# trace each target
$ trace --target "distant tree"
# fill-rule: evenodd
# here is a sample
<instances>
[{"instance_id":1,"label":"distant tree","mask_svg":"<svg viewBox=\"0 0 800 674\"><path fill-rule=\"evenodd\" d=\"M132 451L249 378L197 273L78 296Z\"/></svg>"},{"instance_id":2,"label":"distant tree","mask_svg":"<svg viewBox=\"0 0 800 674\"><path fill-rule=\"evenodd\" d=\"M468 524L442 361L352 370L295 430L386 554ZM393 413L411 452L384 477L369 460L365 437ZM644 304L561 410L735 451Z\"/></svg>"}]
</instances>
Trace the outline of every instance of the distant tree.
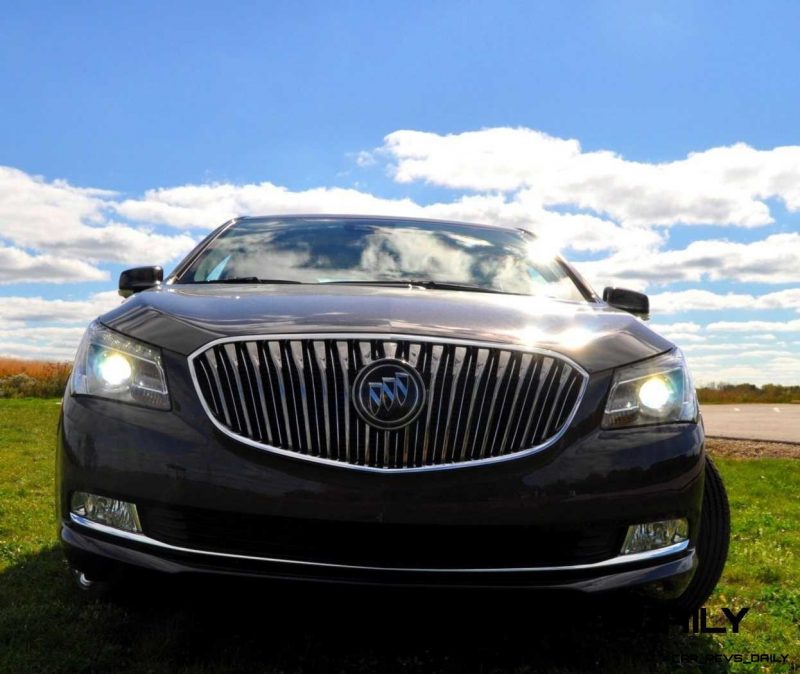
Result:
<instances>
[{"instance_id":1,"label":"distant tree","mask_svg":"<svg viewBox=\"0 0 800 674\"><path fill-rule=\"evenodd\" d=\"M751 383L733 384L714 382L706 386L698 388L697 391L700 402L709 404L718 403L785 403L800 402L800 386L787 386L772 384L766 384L760 387Z\"/></svg>"}]
</instances>

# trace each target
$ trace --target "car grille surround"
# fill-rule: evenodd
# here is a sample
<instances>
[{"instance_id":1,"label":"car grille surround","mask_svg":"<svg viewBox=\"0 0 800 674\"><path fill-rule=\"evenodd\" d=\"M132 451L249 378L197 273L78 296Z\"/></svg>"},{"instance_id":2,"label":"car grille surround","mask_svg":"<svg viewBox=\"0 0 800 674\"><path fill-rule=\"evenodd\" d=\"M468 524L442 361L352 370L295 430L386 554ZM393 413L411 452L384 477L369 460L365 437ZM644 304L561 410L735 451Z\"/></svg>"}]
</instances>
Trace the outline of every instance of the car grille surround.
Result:
<instances>
[{"instance_id":1,"label":"car grille surround","mask_svg":"<svg viewBox=\"0 0 800 674\"><path fill-rule=\"evenodd\" d=\"M303 334L226 337L203 346L189 356L190 371L202 405L214 425L226 434L252 446L285 455L355 469L385 471L436 470L504 460L539 451L553 444L568 428L578 408L588 381L588 374L572 360L548 350L486 342L390 334ZM417 372L425 390L425 406L413 422L400 429L385 430L369 425L354 407L352 385L363 369L379 360L400 360Z\"/></svg>"}]
</instances>

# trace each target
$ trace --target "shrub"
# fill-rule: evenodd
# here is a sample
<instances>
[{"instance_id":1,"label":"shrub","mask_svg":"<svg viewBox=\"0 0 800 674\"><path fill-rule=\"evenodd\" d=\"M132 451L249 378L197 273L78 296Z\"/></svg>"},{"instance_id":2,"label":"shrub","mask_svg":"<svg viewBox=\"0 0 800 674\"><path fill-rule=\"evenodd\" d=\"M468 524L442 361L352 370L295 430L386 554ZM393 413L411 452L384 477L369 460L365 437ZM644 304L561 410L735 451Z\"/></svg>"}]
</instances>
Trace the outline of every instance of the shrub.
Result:
<instances>
[{"instance_id":1,"label":"shrub","mask_svg":"<svg viewBox=\"0 0 800 674\"><path fill-rule=\"evenodd\" d=\"M62 397L71 371L71 364L39 361L30 361L19 359L0 359L0 398L42 397Z\"/></svg>"}]
</instances>

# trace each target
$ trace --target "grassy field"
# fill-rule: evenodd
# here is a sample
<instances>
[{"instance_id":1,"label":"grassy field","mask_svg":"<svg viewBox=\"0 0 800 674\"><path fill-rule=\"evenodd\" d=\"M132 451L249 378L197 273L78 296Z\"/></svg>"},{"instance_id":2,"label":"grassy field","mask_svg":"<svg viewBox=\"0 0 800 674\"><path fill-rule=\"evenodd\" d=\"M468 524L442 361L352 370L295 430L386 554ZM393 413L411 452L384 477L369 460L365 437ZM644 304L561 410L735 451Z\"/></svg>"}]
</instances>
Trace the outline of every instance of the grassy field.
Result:
<instances>
[{"instance_id":1,"label":"grassy field","mask_svg":"<svg viewBox=\"0 0 800 674\"><path fill-rule=\"evenodd\" d=\"M734 529L731 553L724 577L709 605L709 624L723 625L721 607L750 608L738 634L683 634L677 626L665 632L643 626L643 615L623 601L569 600L517 592L484 594L424 591L373 591L248 582L202 584L197 581L155 582L151 593L128 596L114 604L83 601L72 592L55 539L53 508L53 448L58 406L54 400L0 400L0 672L60 671L209 672L229 671L266 672L320 671L324 672L423 671L461 672L702 671L791 671L792 665L725 664L725 655L785 654L796 669L800 663L800 501L800 461L790 459L718 460L730 494ZM678 656L693 656L679 664Z\"/></svg>"}]
</instances>

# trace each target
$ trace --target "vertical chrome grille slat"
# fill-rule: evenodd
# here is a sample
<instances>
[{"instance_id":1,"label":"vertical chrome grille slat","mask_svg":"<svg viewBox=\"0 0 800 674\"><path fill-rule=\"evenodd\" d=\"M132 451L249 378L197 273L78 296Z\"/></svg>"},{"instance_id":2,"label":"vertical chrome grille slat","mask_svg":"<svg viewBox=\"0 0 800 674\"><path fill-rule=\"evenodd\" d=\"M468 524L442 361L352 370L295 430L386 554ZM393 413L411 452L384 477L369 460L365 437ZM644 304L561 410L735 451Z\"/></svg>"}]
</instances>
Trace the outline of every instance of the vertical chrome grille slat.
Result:
<instances>
[{"instance_id":1,"label":"vertical chrome grille slat","mask_svg":"<svg viewBox=\"0 0 800 674\"><path fill-rule=\"evenodd\" d=\"M366 444L369 440L366 437L366 426L357 414L351 414L351 428L350 430L351 434L348 438L348 448L352 448L352 452L353 456L351 462L357 465L364 465L364 457L366 453ZM352 382L355 378L357 371L363 367L363 363L361 359L361 351L353 340L347 340L347 356L348 382ZM348 409L352 409L349 405L349 395L348 398Z\"/></svg>"},{"instance_id":2,"label":"vertical chrome grille slat","mask_svg":"<svg viewBox=\"0 0 800 674\"><path fill-rule=\"evenodd\" d=\"M523 391L516 416L517 420L509 442L511 447L519 446L524 436L519 434L524 432L527 425L529 416L528 412L532 407L532 403L535 399L535 395L538 388L538 382L543 360L541 356L537 354L531 354L531 358L525 375L522 379L522 387Z\"/></svg>"},{"instance_id":3,"label":"vertical chrome grille slat","mask_svg":"<svg viewBox=\"0 0 800 674\"><path fill-rule=\"evenodd\" d=\"M552 401L548 406L549 409L546 423L543 425L541 433L542 437L546 437L549 435L548 430L557 416L560 405L560 400L566 393L565 388L570 374L562 367L558 381L555 385Z\"/></svg>"},{"instance_id":4,"label":"vertical chrome grille slat","mask_svg":"<svg viewBox=\"0 0 800 674\"><path fill-rule=\"evenodd\" d=\"M299 398L298 388L295 384L295 380L293 368L293 358L289 341L283 341L279 343L280 373L283 394L286 400L287 426L292 443L297 450L305 453L304 436L299 424L299 418L301 414L301 407Z\"/></svg>"},{"instance_id":5,"label":"vertical chrome grille slat","mask_svg":"<svg viewBox=\"0 0 800 674\"><path fill-rule=\"evenodd\" d=\"M501 406L497 410L494 422L496 429L492 449L492 456L502 455L505 451L507 435L514 419L514 414L523 377L527 354L515 352L511 356L503 387L503 398Z\"/></svg>"},{"instance_id":6,"label":"vertical chrome grille slat","mask_svg":"<svg viewBox=\"0 0 800 674\"><path fill-rule=\"evenodd\" d=\"M487 359L479 385L477 407L472 420L473 426L473 431L471 435L472 445L469 459L473 460L481 458L480 453L483 446L482 439L488 431L488 421L486 413L492 403L492 394L497 376L499 353L491 349L488 354Z\"/></svg>"},{"instance_id":7,"label":"vertical chrome grille slat","mask_svg":"<svg viewBox=\"0 0 800 674\"><path fill-rule=\"evenodd\" d=\"M580 384L580 378L572 371L557 420L554 427L556 429L560 428L565 422L574 405L574 399L577 395Z\"/></svg>"},{"instance_id":8,"label":"vertical chrome grille slat","mask_svg":"<svg viewBox=\"0 0 800 674\"><path fill-rule=\"evenodd\" d=\"M198 383L201 387L201 394L211 407L212 413L216 417L221 416L222 409L221 394L218 382L216 382L206 355L203 354L196 359L196 366L198 373ZM207 387L208 396L202 390L203 386Z\"/></svg>"},{"instance_id":9,"label":"vertical chrome grille slat","mask_svg":"<svg viewBox=\"0 0 800 674\"><path fill-rule=\"evenodd\" d=\"M409 467L409 457L414 458L409 452L411 444L412 429L415 428L415 423L410 426L403 429L402 444L402 455L400 459L400 466L405 467ZM411 362L411 351L409 342L399 342L395 357Z\"/></svg>"},{"instance_id":10,"label":"vertical chrome grille slat","mask_svg":"<svg viewBox=\"0 0 800 674\"><path fill-rule=\"evenodd\" d=\"M431 406L433 418L429 427L432 432L429 438L432 448L432 463L443 463L445 459L446 449L443 436L446 425L450 398L455 351L453 345L444 345L438 359L438 366L435 380L436 394L435 407Z\"/></svg>"},{"instance_id":11,"label":"vertical chrome grille slat","mask_svg":"<svg viewBox=\"0 0 800 674\"><path fill-rule=\"evenodd\" d=\"M253 431L258 437L262 441L266 439L266 432L265 425L260 414L260 408L257 385L255 384L249 355L246 349L246 344L240 342L236 344L236 356L245 399L244 402L248 415L251 420Z\"/></svg>"},{"instance_id":12,"label":"vertical chrome grille slat","mask_svg":"<svg viewBox=\"0 0 800 674\"><path fill-rule=\"evenodd\" d=\"M248 436L253 436L252 426L247 407L243 385L240 374L235 342L223 346L224 357L226 360L226 369L229 369L229 374L235 383L235 388L234 392L236 402L235 406L240 420L240 428L247 431ZM241 426L242 420L244 423L244 427Z\"/></svg>"},{"instance_id":13,"label":"vertical chrome grille slat","mask_svg":"<svg viewBox=\"0 0 800 674\"><path fill-rule=\"evenodd\" d=\"M459 389L459 384L464 384L461 380L461 372L465 358L467 349L463 347L454 346L452 356L451 377L449 402L446 408L446 418L441 445L442 462L446 463L452 460L452 452L450 452L451 441L450 441L453 419L455 415L456 399Z\"/></svg>"},{"instance_id":14,"label":"vertical chrome grille slat","mask_svg":"<svg viewBox=\"0 0 800 674\"><path fill-rule=\"evenodd\" d=\"M512 419L519 416L514 414L517 408L520 393L524 383L525 377L522 373L527 371L533 356L529 354L520 353L517 365L517 371L515 381L513 396L511 400L508 413L509 417L504 427L504 431L498 447L498 453L501 454L505 451L512 426Z\"/></svg>"},{"instance_id":15,"label":"vertical chrome grille slat","mask_svg":"<svg viewBox=\"0 0 800 674\"><path fill-rule=\"evenodd\" d=\"M549 445L566 430L586 387L587 375L570 361L550 352L455 340L371 335L297 335L220 339L189 357L195 385L209 415L220 429L244 441L266 449L335 464L379 470L421 469L501 459ZM379 430L367 424L353 408L351 384L364 365L386 358L398 358L416 369L425 385L426 400L421 414L412 424L396 430Z\"/></svg>"},{"instance_id":16,"label":"vertical chrome grille slat","mask_svg":"<svg viewBox=\"0 0 800 674\"><path fill-rule=\"evenodd\" d=\"M290 379L294 394L296 417L296 426L300 442L306 452L313 454L308 406L308 396L305 378L305 367L302 343L296 340L287 341L287 349Z\"/></svg>"},{"instance_id":17,"label":"vertical chrome grille slat","mask_svg":"<svg viewBox=\"0 0 800 674\"><path fill-rule=\"evenodd\" d=\"M420 346L420 359L416 369L420 371L428 396L428 400L426 404L428 411L424 411L417 420L414 425L414 466L420 466L424 465L426 456L427 448L425 444L425 440L427 425L429 421L429 412L433 396L431 391L432 367L432 354L433 344L423 343Z\"/></svg>"},{"instance_id":18,"label":"vertical chrome grille slat","mask_svg":"<svg viewBox=\"0 0 800 674\"><path fill-rule=\"evenodd\" d=\"M265 437L270 444L274 444L276 441L274 437L267 408L267 399L264 387L263 377L260 372L260 356L257 343L251 342L247 342L246 346L250 362L253 368L253 379L255 382L258 393L259 401L264 422Z\"/></svg>"},{"instance_id":19,"label":"vertical chrome grille slat","mask_svg":"<svg viewBox=\"0 0 800 674\"><path fill-rule=\"evenodd\" d=\"M428 398L426 421L424 425L423 448L422 463L427 466L429 458L432 462L435 458L433 443L431 436L431 427L436 423L441 402L437 396L442 383L440 377L444 375L447 359L442 357L445 349L439 345L432 345L430 356L431 360L430 375L428 386Z\"/></svg>"},{"instance_id":20,"label":"vertical chrome grille slat","mask_svg":"<svg viewBox=\"0 0 800 674\"><path fill-rule=\"evenodd\" d=\"M504 384L506 384L506 371L510 364L511 360L511 354L506 351L500 351L497 357L497 363L493 390L489 401L489 405L483 437L479 452L479 459L491 455L492 451L490 440L495 437L497 429L492 427L492 423L498 404L502 405L504 402L503 395Z\"/></svg>"},{"instance_id":21,"label":"vertical chrome grille slat","mask_svg":"<svg viewBox=\"0 0 800 674\"><path fill-rule=\"evenodd\" d=\"M464 443L462 437L466 435L466 429L469 425L468 411L475 386L475 371L479 349L471 347L465 350L465 362L462 367L461 382L459 382L459 395L456 403L457 409L453 433L451 457L454 462L462 459L463 455Z\"/></svg>"},{"instance_id":22,"label":"vertical chrome grille slat","mask_svg":"<svg viewBox=\"0 0 800 674\"><path fill-rule=\"evenodd\" d=\"M320 416L319 421L322 430L321 455L326 457L330 456L331 438L327 384L327 355L324 342L316 341L309 343L311 354L310 362L315 378L315 383L319 381L319 395L315 409L316 414Z\"/></svg>"},{"instance_id":23,"label":"vertical chrome grille slat","mask_svg":"<svg viewBox=\"0 0 800 674\"><path fill-rule=\"evenodd\" d=\"M267 342L267 350L265 350L273 367L272 367L275 389L279 396L280 400L280 408L282 412L283 428L283 442L288 446L292 444L292 426L284 378L284 366L281 352L282 348L280 342Z\"/></svg>"},{"instance_id":24,"label":"vertical chrome grille slat","mask_svg":"<svg viewBox=\"0 0 800 674\"><path fill-rule=\"evenodd\" d=\"M519 444L524 445L526 440L529 436L530 430L534 423L536 418L536 412L542 392L543 385L546 380L552 365L552 359L548 358L540 358L537 365L536 378L533 383L534 387L532 391L533 396L529 408L530 411L522 434L519 439Z\"/></svg>"},{"instance_id":25,"label":"vertical chrome grille slat","mask_svg":"<svg viewBox=\"0 0 800 674\"><path fill-rule=\"evenodd\" d=\"M459 454L459 461L469 460L471 451L470 436L470 432L477 399L486 366L487 350L483 349L475 349L475 364L472 372L471 393L469 406L465 421L464 435Z\"/></svg>"},{"instance_id":26,"label":"vertical chrome grille slat","mask_svg":"<svg viewBox=\"0 0 800 674\"><path fill-rule=\"evenodd\" d=\"M223 400L223 404L228 425L234 428L238 428L238 420L234 406L232 388L229 382L227 372L222 361L219 348L214 348L213 353L213 369L218 381L219 389Z\"/></svg>"},{"instance_id":27,"label":"vertical chrome grille slat","mask_svg":"<svg viewBox=\"0 0 800 674\"><path fill-rule=\"evenodd\" d=\"M336 354L338 354L338 367L341 374L341 379L343 388L340 394L339 404L344 416L344 435L340 437L346 448L346 459L347 463L353 463L353 447L350 441L350 410L351 410L349 393L350 389L348 348L346 342L341 342L337 341L335 343Z\"/></svg>"},{"instance_id":28,"label":"vertical chrome grille slat","mask_svg":"<svg viewBox=\"0 0 800 674\"><path fill-rule=\"evenodd\" d=\"M538 436L544 416L549 412L547 403L552 393L553 386L559 375L559 363L553 362L549 370L546 378L542 384L541 393L539 397L535 408L536 414L536 422L531 437L531 441Z\"/></svg>"},{"instance_id":29,"label":"vertical chrome grille slat","mask_svg":"<svg viewBox=\"0 0 800 674\"><path fill-rule=\"evenodd\" d=\"M263 341L256 344L259 358L259 371L266 395L268 399L267 412L273 424L274 434L272 442L278 446L285 446L289 444L284 422L282 411L283 397L278 383L275 365L271 356L269 345Z\"/></svg>"}]
</instances>

